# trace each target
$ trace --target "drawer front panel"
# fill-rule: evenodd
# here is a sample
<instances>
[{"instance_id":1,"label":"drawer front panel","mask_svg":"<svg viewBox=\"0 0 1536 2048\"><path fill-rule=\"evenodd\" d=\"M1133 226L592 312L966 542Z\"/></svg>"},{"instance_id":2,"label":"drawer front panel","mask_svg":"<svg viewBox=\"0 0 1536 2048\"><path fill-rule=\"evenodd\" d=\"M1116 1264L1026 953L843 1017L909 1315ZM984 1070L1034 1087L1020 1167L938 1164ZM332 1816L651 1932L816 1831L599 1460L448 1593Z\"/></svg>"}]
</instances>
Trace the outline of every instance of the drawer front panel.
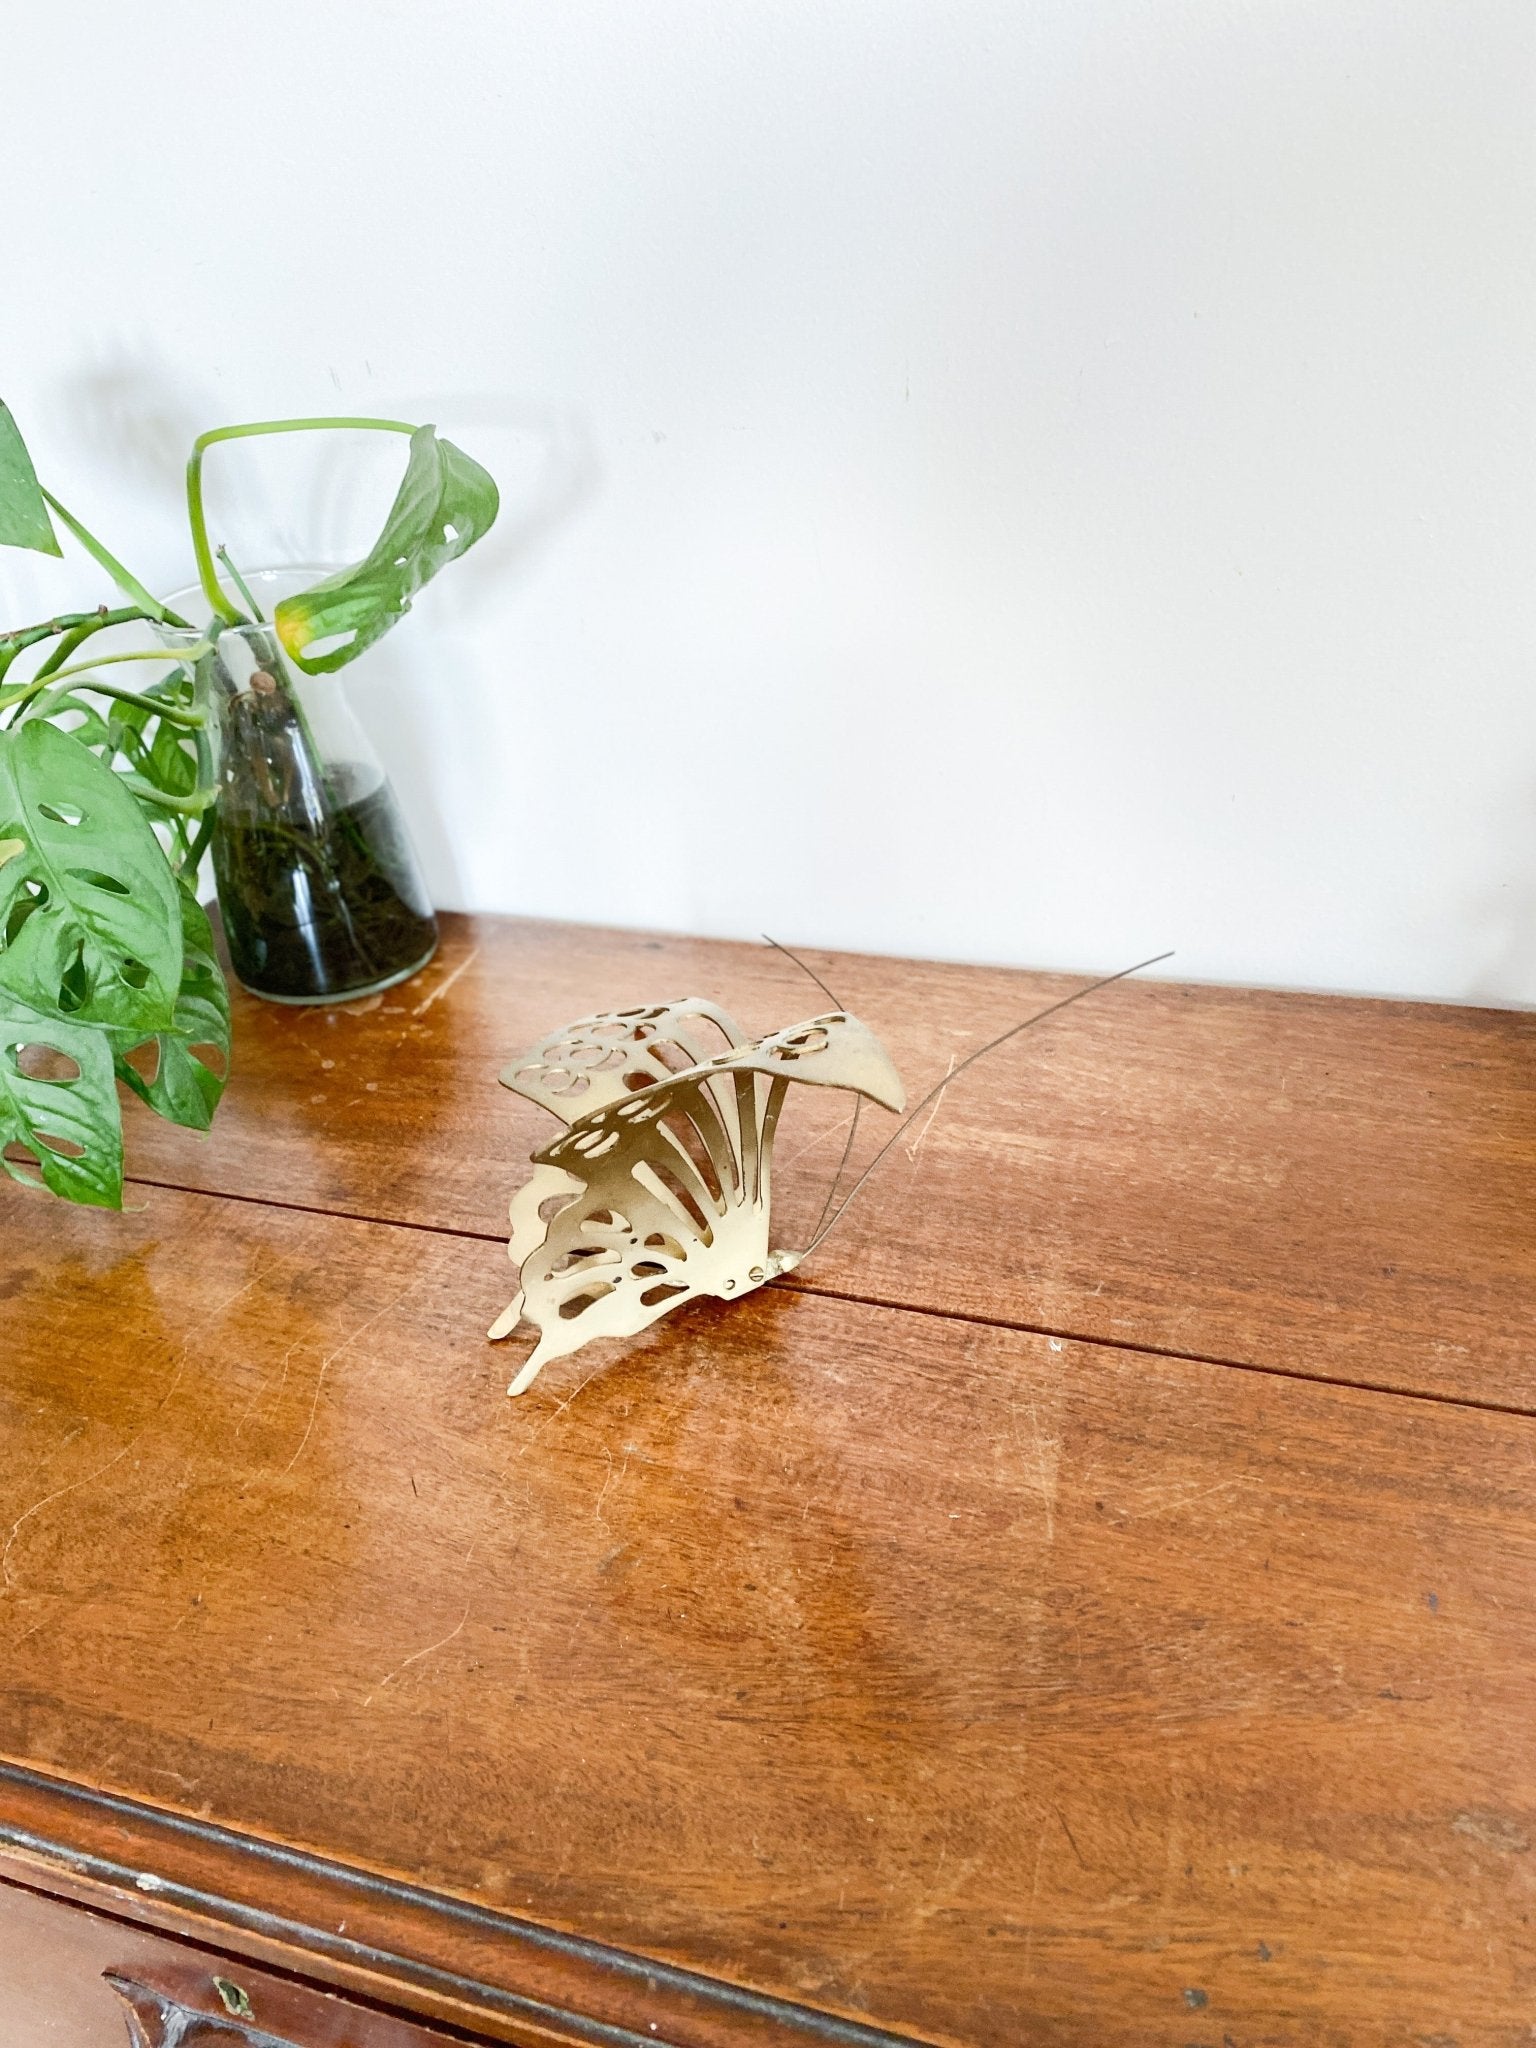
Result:
<instances>
[{"instance_id":1,"label":"drawer front panel","mask_svg":"<svg viewBox=\"0 0 1536 2048\"><path fill-rule=\"evenodd\" d=\"M221 1957L0 1881L0 2043L6 2048L203 2048L447 2048L455 2038Z\"/></svg>"}]
</instances>

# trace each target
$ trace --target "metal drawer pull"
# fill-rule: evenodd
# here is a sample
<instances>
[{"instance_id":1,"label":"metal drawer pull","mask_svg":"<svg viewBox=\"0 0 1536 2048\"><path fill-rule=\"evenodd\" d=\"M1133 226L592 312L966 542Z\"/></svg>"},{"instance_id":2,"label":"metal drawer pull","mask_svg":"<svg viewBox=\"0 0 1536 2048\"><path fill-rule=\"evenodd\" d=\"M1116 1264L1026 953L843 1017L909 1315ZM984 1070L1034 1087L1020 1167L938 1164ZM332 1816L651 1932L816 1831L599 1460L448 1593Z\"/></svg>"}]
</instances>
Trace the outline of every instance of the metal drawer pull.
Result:
<instances>
[{"instance_id":1,"label":"metal drawer pull","mask_svg":"<svg viewBox=\"0 0 1536 2048\"><path fill-rule=\"evenodd\" d=\"M211 1980L224 2011L221 2015L201 2012L167 1995L109 1970L103 1976L127 2005L127 2022L132 2048L300 2048L297 2044L244 2023L255 2019L248 1995L235 1981L217 1975Z\"/></svg>"}]
</instances>

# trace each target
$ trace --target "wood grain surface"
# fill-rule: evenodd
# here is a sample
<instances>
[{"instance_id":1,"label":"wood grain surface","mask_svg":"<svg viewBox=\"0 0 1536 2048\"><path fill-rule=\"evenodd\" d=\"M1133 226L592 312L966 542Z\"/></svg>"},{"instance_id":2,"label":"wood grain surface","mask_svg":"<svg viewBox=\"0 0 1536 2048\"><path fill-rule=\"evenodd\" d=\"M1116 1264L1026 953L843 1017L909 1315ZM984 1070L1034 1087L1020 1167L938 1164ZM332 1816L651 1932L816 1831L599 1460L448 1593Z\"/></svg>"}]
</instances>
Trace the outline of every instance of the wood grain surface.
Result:
<instances>
[{"instance_id":1,"label":"wood grain surface","mask_svg":"<svg viewBox=\"0 0 1536 2048\"><path fill-rule=\"evenodd\" d=\"M502 1398L508 1359L479 1336L506 1283L495 1250L476 1240L153 1189L129 1218L68 1211L15 1190L2 1195L5 1372L0 1385L0 1754L42 1770L756 1991L939 2043L1511 2044L1528 2040L1536 1977L1530 1914L1536 1856L1536 1428L1528 1419L778 1290L662 1323L629 1346L562 1362L520 1403ZM463 1936L464 1968L484 1974L518 1955ZM1151 992L1176 1017L1205 999Z\"/></svg>"},{"instance_id":2,"label":"wood grain surface","mask_svg":"<svg viewBox=\"0 0 1536 2048\"><path fill-rule=\"evenodd\" d=\"M1536 1016L1132 981L1090 998L966 1073L888 1158L838 1229L787 1285L857 1299L957 1313L1019 1327L1531 1411L1536 1396ZM769 949L521 921L446 917L440 955L416 981L358 1007L296 1012L237 997L235 1077L211 1138L199 1140L130 1110L130 1172L145 1180L501 1237L507 1202L552 1121L495 1084L503 1061L556 1025L597 1009L691 993L715 997L753 1029L769 1029L823 1008L825 998L791 963ZM815 953L811 964L889 1044L914 1100L985 1039L1079 984L1073 978ZM778 1147L776 1238L805 1242L842 1147L844 1106L807 1089L793 1093ZM875 1111L862 1121L860 1159L891 1128Z\"/></svg>"}]
</instances>

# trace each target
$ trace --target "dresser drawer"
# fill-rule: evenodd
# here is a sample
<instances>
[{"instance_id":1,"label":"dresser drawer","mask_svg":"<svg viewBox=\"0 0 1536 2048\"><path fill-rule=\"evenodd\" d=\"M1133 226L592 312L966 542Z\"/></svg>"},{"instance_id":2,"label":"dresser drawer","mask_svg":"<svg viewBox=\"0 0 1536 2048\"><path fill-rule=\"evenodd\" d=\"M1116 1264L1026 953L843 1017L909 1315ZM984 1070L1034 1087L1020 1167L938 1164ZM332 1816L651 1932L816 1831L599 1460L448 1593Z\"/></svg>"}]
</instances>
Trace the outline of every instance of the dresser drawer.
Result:
<instances>
[{"instance_id":1,"label":"dresser drawer","mask_svg":"<svg viewBox=\"0 0 1536 2048\"><path fill-rule=\"evenodd\" d=\"M187 1943L171 1940L0 1880L0 2048L154 2048L442 2048L467 2041L270 1974Z\"/></svg>"}]
</instances>

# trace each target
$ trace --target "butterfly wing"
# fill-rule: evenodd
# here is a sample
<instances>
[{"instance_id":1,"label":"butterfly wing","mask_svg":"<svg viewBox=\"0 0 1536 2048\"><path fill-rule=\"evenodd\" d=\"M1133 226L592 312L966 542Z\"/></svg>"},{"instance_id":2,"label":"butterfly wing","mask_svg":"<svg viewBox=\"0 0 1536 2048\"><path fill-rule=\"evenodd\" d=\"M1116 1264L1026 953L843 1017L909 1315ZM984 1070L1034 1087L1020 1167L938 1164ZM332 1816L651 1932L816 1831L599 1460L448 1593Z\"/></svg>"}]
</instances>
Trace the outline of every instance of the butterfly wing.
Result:
<instances>
[{"instance_id":1,"label":"butterfly wing","mask_svg":"<svg viewBox=\"0 0 1536 2048\"><path fill-rule=\"evenodd\" d=\"M743 1045L747 1036L726 1012L701 998L690 998L672 1003L593 1015L550 1035L508 1065L499 1076L503 1084L567 1122L635 1091L706 1062L720 1049L721 1038L730 1049Z\"/></svg>"},{"instance_id":2,"label":"butterfly wing","mask_svg":"<svg viewBox=\"0 0 1536 2048\"><path fill-rule=\"evenodd\" d=\"M669 1003L594 1014L548 1036L502 1069L501 1084L533 1101L567 1123L710 1059L723 1041L730 1049L742 1044L747 1036L727 1012L699 997ZM585 1182L554 1166L539 1163L529 1181L515 1193L510 1206L509 1258L520 1267L544 1241L551 1214L582 1191ZM507 1335L523 1313L520 1295L491 1328L492 1339Z\"/></svg>"},{"instance_id":3,"label":"butterfly wing","mask_svg":"<svg viewBox=\"0 0 1536 2048\"><path fill-rule=\"evenodd\" d=\"M535 1176L513 1202L513 1254L522 1264L523 1291L490 1334L506 1335L525 1314L540 1328L540 1343L513 1383L513 1393L523 1391L545 1364L602 1335L632 1335L683 1302L707 1294L729 1299L794 1266L799 1255L768 1251L769 1178L774 1130L789 1081L854 1090L895 1110L905 1101L899 1078L873 1033L847 1013L835 1013L717 1054L691 1069L594 1107L535 1155Z\"/></svg>"},{"instance_id":4,"label":"butterfly wing","mask_svg":"<svg viewBox=\"0 0 1536 2048\"><path fill-rule=\"evenodd\" d=\"M894 1112L905 1107L905 1093L900 1077L880 1041L861 1020L845 1012L834 1012L797 1024L711 1059L710 1068L757 1072L775 1078L854 1091Z\"/></svg>"}]
</instances>

